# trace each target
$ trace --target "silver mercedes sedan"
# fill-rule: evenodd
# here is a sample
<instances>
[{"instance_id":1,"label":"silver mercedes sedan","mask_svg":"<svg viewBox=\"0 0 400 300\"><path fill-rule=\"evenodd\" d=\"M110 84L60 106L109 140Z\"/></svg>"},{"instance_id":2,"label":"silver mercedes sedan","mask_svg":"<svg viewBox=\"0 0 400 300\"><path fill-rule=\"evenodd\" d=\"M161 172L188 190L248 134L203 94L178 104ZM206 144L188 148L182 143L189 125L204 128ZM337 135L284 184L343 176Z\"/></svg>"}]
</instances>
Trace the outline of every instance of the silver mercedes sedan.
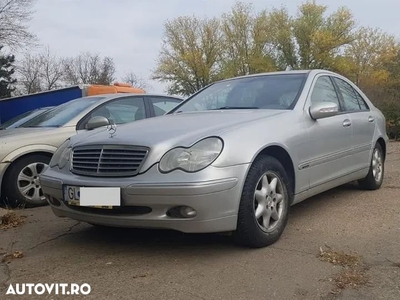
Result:
<instances>
[{"instance_id":1,"label":"silver mercedes sedan","mask_svg":"<svg viewBox=\"0 0 400 300\"><path fill-rule=\"evenodd\" d=\"M312 196L352 181L358 181L360 187L369 190L380 189L384 178L384 165L388 140L384 116L357 86L338 74L322 70L265 73L235 78L214 83L190 97L164 116L116 126L111 124L108 128L74 136L64 142L54 155L49 167L40 177L43 190L55 215L69 218L100 226L171 229L190 233L231 232L237 242L252 247L264 247L278 241L287 224L290 207Z\"/></svg>"}]
</instances>

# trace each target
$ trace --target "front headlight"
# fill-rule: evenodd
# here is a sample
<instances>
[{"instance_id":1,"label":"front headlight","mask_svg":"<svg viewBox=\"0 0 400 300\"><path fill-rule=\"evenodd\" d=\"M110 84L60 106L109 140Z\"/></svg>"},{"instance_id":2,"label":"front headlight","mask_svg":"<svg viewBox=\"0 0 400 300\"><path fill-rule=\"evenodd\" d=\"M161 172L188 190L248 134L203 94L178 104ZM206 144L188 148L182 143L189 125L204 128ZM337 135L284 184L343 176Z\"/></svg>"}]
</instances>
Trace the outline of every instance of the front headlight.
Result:
<instances>
[{"instance_id":1,"label":"front headlight","mask_svg":"<svg viewBox=\"0 0 400 300\"><path fill-rule=\"evenodd\" d=\"M71 148L68 148L70 140L68 138L56 151L53 156L49 164L49 167L54 168L52 167L58 166L59 168L63 168L67 162L68 162L71 151Z\"/></svg>"},{"instance_id":2,"label":"front headlight","mask_svg":"<svg viewBox=\"0 0 400 300\"><path fill-rule=\"evenodd\" d=\"M65 166L68 162L70 160L70 156L72 151L73 150L69 147L63 151L60 158L58 163L58 167L61 169L65 167Z\"/></svg>"},{"instance_id":3,"label":"front headlight","mask_svg":"<svg viewBox=\"0 0 400 300\"><path fill-rule=\"evenodd\" d=\"M170 172L176 169L180 169L187 172L196 172L201 170L213 163L215 159L219 156L222 151L223 147L223 143L221 139L216 137L211 137L202 140L198 142L189 148L180 147L172 149L165 154L162 158L160 162L159 167L160 171L165 173Z\"/></svg>"}]
</instances>

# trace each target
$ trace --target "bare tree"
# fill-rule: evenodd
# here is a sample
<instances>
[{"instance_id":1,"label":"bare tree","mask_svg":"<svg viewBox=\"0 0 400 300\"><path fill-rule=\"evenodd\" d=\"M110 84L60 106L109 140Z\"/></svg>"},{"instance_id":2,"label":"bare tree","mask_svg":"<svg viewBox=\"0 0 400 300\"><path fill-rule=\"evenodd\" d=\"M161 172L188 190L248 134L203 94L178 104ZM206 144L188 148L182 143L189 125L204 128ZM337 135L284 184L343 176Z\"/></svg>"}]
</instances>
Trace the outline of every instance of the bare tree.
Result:
<instances>
[{"instance_id":1,"label":"bare tree","mask_svg":"<svg viewBox=\"0 0 400 300\"><path fill-rule=\"evenodd\" d=\"M43 87L43 89L47 90L51 90L57 88L61 85L61 81L64 75L63 59L51 54L49 47L46 47L45 52L39 55L39 59L41 66L40 76Z\"/></svg>"},{"instance_id":2,"label":"bare tree","mask_svg":"<svg viewBox=\"0 0 400 300\"><path fill-rule=\"evenodd\" d=\"M18 82L19 86L18 91L19 89L19 94L27 94L34 93L42 91L41 80L41 66L40 57L26 53L24 57L21 62L17 67Z\"/></svg>"},{"instance_id":3,"label":"bare tree","mask_svg":"<svg viewBox=\"0 0 400 300\"><path fill-rule=\"evenodd\" d=\"M94 54L88 52L80 54L76 57L68 58L64 60L65 82L70 85L81 84L100 84L109 85L115 80L114 76L115 72L115 66L112 58L108 57L101 58L99 54Z\"/></svg>"},{"instance_id":4,"label":"bare tree","mask_svg":"<svg viewBox=\"0 0 400 300\"><path fill-rule=\"evenodd\" d=\"M26 52L23 58L17 66L17 71L19 86L19 91L21 94L32 93L54 89L63 86L63 75L64 77L63 59L51 53L49 47L46 47L44 52L36 55Z\"/></svg>"},{"instance_id":5,"label":"bare tree","mask_svg":"<svg viewBox=\"0 0 400 300\"><path fill-rule=\"evenodd\" d=\"M122 79L123 82L131 84L132 86L140 89L147 90L151 89L151 87L148 83L144 78L140 77L133 72L128 72Z\"/></svg>"},{"instance_id":6,"label":"bare tree","mask_svg":"<svg viewBox=\"0 0 400 300\"><path fill-rule=\"evenodd\" d=\"M35 0L0 0L0 44L7 46L14 50L20 48L27 46L35 45L38 37L29 31L28 20L29 22L34 11L32 10Z\"/></svg>"},{"instance_id":7,"label":"bare tree","mask_svg":"<svg viewBox=\"0 0 400 300\"><path fill-rule=\"evenodd\" d=\"M98 78L94 83L107 85L112 84L112 83L115 79L114 75L116 70L115 65L112 58L108 57L105 57L102 61L99 69L97 69L99 74Z\"/></svg>"}]
</instances>

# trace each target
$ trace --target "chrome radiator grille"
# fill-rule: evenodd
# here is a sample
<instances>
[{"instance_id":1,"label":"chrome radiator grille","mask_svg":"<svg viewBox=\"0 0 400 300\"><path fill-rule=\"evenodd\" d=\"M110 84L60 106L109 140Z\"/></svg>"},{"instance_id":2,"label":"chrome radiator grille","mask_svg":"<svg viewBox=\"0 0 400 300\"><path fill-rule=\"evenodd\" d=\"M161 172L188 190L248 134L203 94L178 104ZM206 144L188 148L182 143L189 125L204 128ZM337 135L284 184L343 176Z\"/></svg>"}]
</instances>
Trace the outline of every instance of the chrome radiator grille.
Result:
<instances>
[{"instance_id":1,"label":"chrome radiator grille","mask_svg":"<svg viewBox=\"0 0 400 300\"><path fill-rule=\"evenodd\" d=\"M76 147L73 149L71 165L71 171L76 174L99 177L133 176L137 175L147 156L149 150L145 147L140 147L120 145L93 145L91 146L86 146Z\"/></svg>"}]
</instances>

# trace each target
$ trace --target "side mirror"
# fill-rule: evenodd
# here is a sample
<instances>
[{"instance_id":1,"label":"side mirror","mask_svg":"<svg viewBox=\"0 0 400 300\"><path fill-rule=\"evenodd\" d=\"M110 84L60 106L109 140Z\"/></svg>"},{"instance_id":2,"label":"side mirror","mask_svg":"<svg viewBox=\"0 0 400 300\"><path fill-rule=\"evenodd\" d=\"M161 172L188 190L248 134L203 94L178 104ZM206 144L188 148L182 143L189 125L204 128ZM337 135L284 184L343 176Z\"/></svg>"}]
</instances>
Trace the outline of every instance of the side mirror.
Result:
<instances>
[{"instance_id":1,"label":"side mirror","mask_svg":"<svg viewBox=\"0 0 400 300\"><path fill-rule=\"evenodd\" d=\"M101 127L110 125L110 121L105 117L101 116L94 116L96 117L92 117L88 122L86 126L86 129L89 130L95 129Z\"/></svg>"},{"instance_id":2,"label":"side mirror","mask_svg":"<svg viewBox=\"0 0 400 300\"><path fill-rule=\"evenodd\" d=\"M311 116L314 120L316 120L333 116L338 114L339 110L338 106L336 103L332 102L319 102L321 103L312 104L309 110L309 112Z\"/></svg>"}]
</instances>

